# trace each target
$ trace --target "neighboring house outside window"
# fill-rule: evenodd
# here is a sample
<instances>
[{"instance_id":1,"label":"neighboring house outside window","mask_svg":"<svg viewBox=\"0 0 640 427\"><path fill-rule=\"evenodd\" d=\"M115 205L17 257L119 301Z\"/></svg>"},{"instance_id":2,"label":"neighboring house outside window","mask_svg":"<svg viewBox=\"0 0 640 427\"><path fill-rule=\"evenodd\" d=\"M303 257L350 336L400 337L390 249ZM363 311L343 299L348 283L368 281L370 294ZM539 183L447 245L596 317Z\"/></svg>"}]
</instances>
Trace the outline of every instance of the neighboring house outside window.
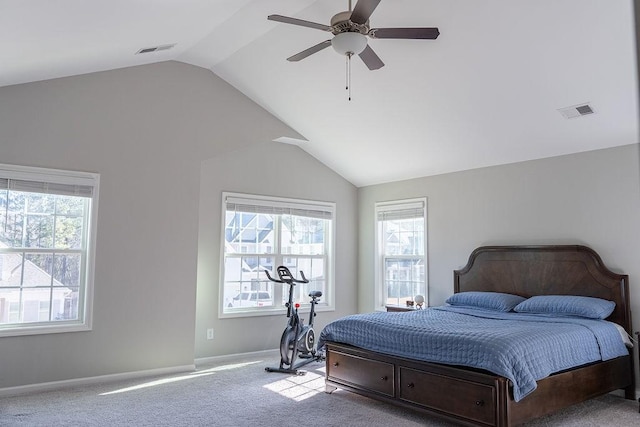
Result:
<instances>
[{"instance_id":1,"label":"neighboring house outside window","mask_svg":"<svg viewBox=\"0 0 640 427\"><path fill-rule=\"evenodd\" d=\"M376 258L375 263L375 304L376 310L384 310L386 305L406 305L406 301L412 301L416 295L424 296L426 306L428 302L428 292L427 280L428 276L426 255L427 251L427 198L412 199L383 202L376 202L375 207L376 228L375 237Z\"/></svg>"},{"instance_id":2,"label":"neighboring house outside window","mask_svg":"<svg viewBox=\"0 0 640 427\"><path fill-rule=\"evenodd\" d=\"M99 175L95 174L16 166L0 164L0 336L23 335L87 330L91 328L91 314L93 282L93 256Z\"/></svg>"},{"instance_id":3,"label":"neighboring house outside window","mask_svg":"<svg viewBox=\"0 0 640 427\"><path fill-rule=\"evenodd\" d=\"M269 281L263 270L268 270L272 277L277 278L276 268L280 265L287 266L295 278L300 278L300 270L310 282L296 285L294 289L294 302L300 303L303 308L309 306L309 291L318 290L324 292L317 310L334 309L333 251L335 204L331 203L232 193L223 193L222 255L219 317L232 317L283 313L288 297L288 286Z\"/></svg>"}]
</instances>

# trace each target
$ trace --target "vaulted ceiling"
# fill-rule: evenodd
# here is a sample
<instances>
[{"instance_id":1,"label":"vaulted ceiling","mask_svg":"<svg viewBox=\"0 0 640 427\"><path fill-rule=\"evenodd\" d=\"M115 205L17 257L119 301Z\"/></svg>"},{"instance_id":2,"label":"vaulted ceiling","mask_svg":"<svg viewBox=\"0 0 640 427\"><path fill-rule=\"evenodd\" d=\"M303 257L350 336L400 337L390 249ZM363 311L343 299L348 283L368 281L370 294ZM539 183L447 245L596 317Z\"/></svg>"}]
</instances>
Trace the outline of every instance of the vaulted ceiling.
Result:
<instances>
[{"instance_id":1,"label":"vaulted ceiling","mask_svg":"<svg viewBox=\"0 0 640 427\"><path fill-rule=\"evenodd\" d=\"M382 0L370 17L371 27L438 27L441 35L435 40L369 39L368 44L386 65L371 72L357 56L351 59L351 101L346 90L347 60L328 47L296 63L285 59L333 36L321 30L267 20L267 15L278 14L327 25L336 13L348 10L349 0L0 0L0 86L4 86L157 62L175 60L209 69L305 137L293 142L356 185L361 186L629 144L638 143L638 99L633 0ZM595 113L568 119L558 109L589 104ZM142 49L160 46L158 51L136 55Z\"/></svg>"}]
</instances>

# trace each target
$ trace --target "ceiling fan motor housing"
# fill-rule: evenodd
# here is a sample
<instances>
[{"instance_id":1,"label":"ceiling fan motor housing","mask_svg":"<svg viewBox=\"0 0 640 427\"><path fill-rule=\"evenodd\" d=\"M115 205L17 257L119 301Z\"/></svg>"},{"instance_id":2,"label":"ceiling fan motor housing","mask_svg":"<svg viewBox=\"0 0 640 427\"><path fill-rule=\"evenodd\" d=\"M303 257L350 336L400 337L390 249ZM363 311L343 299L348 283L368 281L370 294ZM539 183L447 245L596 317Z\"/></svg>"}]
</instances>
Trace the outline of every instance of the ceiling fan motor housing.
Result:
<instances>
[{"instance_id":1,"label":"ceiling fan motor housing","mask_svg":"<svg viewBox=\"0 0 640 427\"><path fill-rule=\"evenodd\" d=\"M331 22L332 31L334 35L346 32L354 32L362 34L367 34L369 31L369 23L368 19L364 24L359 24L355 23L350 20L352 12L350 11L345 11L337 14L332 17Z\"/></svg>"}]
</instances>

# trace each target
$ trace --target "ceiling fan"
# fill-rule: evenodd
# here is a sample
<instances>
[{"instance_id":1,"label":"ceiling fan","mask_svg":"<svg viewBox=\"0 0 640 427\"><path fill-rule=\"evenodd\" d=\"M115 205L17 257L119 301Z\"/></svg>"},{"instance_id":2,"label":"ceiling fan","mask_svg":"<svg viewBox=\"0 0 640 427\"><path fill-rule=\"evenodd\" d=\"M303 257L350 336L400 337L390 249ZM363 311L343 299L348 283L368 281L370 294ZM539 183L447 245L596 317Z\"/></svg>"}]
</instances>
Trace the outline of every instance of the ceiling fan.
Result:
<instances>
[{"instance_id":1,"label":"ceiling fan","mask_svg":"<svg viewBox=\"0 0 640 427\"><path fill-rule=\"evenodd\" d=\"M269 20L327 31L332 33L335 37L317 44L288 58L287 61L299 61L326 48L331 45L339 53L350 59L352 55L358 55L370 70L375 70L384 66L383 62L368 44L367 37L374 39L436 39L439 35L439 28L370 28L369 18L382 0L359 0L353 9L349 0L348 11L341 12L333 16L329 25L317 23L280 15L268 15Z\"/></svg>"}]
</instances>

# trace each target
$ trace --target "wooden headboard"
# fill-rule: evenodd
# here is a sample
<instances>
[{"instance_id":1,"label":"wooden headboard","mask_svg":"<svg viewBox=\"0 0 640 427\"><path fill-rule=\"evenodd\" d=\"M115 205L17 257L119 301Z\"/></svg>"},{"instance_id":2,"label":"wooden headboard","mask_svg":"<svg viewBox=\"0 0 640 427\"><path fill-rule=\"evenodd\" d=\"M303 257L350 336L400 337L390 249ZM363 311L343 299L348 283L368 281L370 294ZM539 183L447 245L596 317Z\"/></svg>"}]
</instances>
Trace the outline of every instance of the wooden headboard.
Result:
<instances>
[{"instance_id":1,"label":"wooden headboard","mask_svg":"<svg viewBox=\"0 0 640 427\"><path fill-rule=\"evenodd\" d=\"M631 334L632 330L629 294L628 275L616 274L606 267L597 253L588 247L577 245L556 245L554 246L488 246L478 248L472 252L465 267L454 271L454 292L479 291L504 292L528 297L536 295L575 295L596 297L616 302L615 310L607 320L620 324Z\"/></svg>"}]
</instances>

